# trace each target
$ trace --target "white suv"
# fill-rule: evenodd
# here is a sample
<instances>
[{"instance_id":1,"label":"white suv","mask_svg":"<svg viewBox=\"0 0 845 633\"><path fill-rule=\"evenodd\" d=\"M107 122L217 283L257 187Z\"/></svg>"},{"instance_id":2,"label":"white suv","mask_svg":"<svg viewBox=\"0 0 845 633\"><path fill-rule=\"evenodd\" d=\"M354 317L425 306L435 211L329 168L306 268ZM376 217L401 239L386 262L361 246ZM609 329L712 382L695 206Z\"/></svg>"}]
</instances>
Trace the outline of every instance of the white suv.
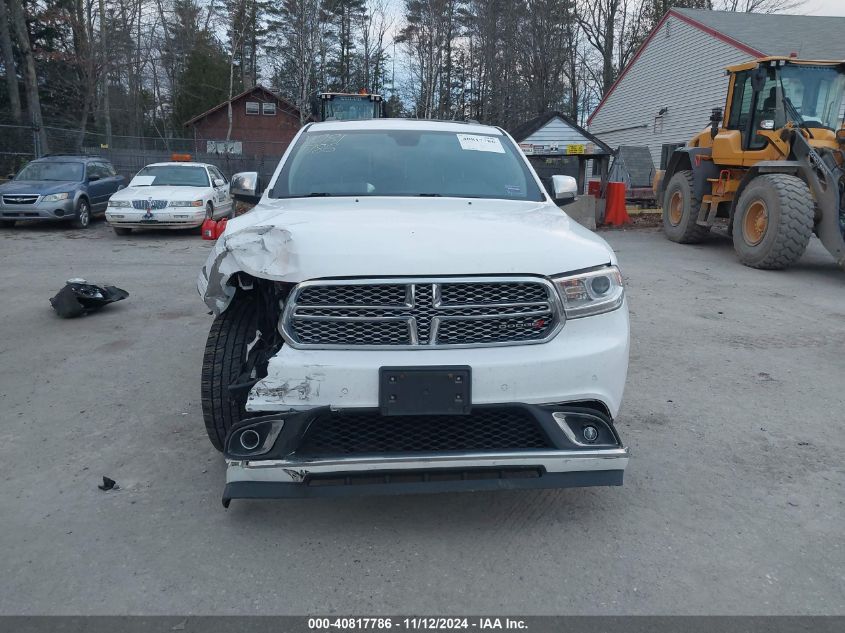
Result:
<instances>
[{"instance_id":1,"label":"white suv","mask_svg":"<svg viewBox=\"0 0 845 633\"><path fill-rule=\"evenodd\" d=\"M316 123L302 128L283 158L256 208L230 222L199 276L198 289L216 316L208 338L202 372L202 406L209 437L228 463L224 506L232 499L603 485L620 485L629 455L614 426L626 378L629 347L628 309L615 255L603 240L574 222L556 205L511 137L500 129L476 124L385 119L368 121ZM255 194L255 173L234 176L234 193ZM573 199L573 179L554 177L557 198Z\"/></svg>"}]
</instances>

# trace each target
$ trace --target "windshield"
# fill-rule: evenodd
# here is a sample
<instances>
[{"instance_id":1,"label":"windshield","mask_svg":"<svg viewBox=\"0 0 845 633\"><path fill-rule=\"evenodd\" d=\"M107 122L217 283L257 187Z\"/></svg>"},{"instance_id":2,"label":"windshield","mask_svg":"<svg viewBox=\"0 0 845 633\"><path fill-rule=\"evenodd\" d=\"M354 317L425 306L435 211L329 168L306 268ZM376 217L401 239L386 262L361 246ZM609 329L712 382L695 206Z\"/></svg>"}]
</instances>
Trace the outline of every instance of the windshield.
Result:
<instances>
[{"instance_id":1,"label":"windshield","mask_svg":"<svg viewBox=\"0 0 845 633\"><path fill-rule=\"evenodd\" d=\"M14 180L27 181L83 181L83 163L79 162L51 162L31 162L18 173Z\"/></svg>"},{"instance_id":2,"label":"windshield","mask_svg":"<svg viewBox=\"0 0 845 633\"><path fill-rule=\"evenodd\" d=\"M787 119L792 120L797 123L815 124L834 129L838 128L845 90L845 75L839 67L788 64L781 69L780 75L786 108Z\"/></svg>"},{"instance_id":3,"label":"windshield","mask_svg":"<svg viewBox=\"0 0 845 633\"><path fill-rule=\"evenodd\" d=\"M271 194L275 198L319 196L440 196L543 201L543 195L515 146L506 137L498 135L414 130L354 130L341 132L320 131L304 133L296 144L278 177Z\"/></svg>"},{"instance_id":4,"label":"windshield","mask_svg":"<svg viewBox=\"0 0 845 633\"><path fill-rule=\"evenodd\" d=\"M323 120L357 120L377 118L378 103L370 100L368 96L335 96L329 100L322 100L323 108Z\"/></svg>"},{"instance_id":5,"label":"windshield","mask_svg":"<svg viewBox=\"0 0 845 633\"><path fill-rule=\"evenodd\" d=\"M185 186L206 187L210 185L205 168L200 166L159 165L161 166L149 166L144 168L137 173L131 184L132 186L147 185L160 186L164 185L173 186Z\"/></svg>"}]
</instances>

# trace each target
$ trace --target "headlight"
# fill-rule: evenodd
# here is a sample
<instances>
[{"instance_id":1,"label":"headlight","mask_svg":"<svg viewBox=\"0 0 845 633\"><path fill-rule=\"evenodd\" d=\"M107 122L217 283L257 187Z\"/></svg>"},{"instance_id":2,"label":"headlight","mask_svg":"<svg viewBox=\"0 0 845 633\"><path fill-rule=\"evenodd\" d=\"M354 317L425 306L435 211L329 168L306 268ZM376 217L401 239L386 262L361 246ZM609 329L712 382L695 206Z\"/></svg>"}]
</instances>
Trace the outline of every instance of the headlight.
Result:
<instances>
[{"instance_id":1,"label":"headlight","mask_svg":"<svg viewBox=\"0 0 845 633\"><path fill-rule=\"evenodd\" d=\"M67 199L69 196L69 194L65 192L66 193L61 193L51 194L44 197L43 201L48 202L53 202Z\"/></svg>"},{"instance_id":2,"label":"headlight","mask_svg":"<svg viewBox=\"0 0 845 633\"><path fill-rule=\"evenodd\" d=\"M203 200L195 200L193 201L170 201L168 206L175 207L203 207Z\"/></svg>"},{"instance_id":3,"label":"headlight","mask_svg":"<svg viewBox=\"0 0 845 633\"><path fill-rule=\"evenodd\" d=\"M109 200L108 206L114 208L129 208L131 205L129 201L123 200Z\"/></svg>"},{"instance_id":4,"label":"headlight","mask_svg":"<svg viewBox=\"0 0 845 633\"><path fill-rule=\"evenodd\" d=\"M552 279L562 300L567 318L576 318L594 315L615 310L621 306L624 298L624 289L620 270L615 266L609 266L589 272L575 275L556 277Z\"/></svg>"}]
</instances>

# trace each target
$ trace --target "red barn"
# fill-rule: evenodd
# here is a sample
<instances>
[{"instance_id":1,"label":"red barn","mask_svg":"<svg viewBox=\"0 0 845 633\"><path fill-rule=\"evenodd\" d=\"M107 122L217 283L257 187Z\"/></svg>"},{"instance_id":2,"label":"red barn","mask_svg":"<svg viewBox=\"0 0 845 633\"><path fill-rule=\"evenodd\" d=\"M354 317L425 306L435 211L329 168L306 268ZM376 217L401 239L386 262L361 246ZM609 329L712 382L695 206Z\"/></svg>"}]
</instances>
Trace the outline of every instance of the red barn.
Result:
<instances>
[{"instance_id":1,"label":"red barn","mask_svg":"<svg viewBox=\"0 0 845 633\"><path fill-rule=\"evenodd\" d=\"M228 100L188 121L183 125L193 131L197 154L214 154L257 159L261 162L265 157L279 159L301 126L300 111L295 105L260 85L247 90L231 99L232 125L229 133Z\"/></svg>"}]
</instances>

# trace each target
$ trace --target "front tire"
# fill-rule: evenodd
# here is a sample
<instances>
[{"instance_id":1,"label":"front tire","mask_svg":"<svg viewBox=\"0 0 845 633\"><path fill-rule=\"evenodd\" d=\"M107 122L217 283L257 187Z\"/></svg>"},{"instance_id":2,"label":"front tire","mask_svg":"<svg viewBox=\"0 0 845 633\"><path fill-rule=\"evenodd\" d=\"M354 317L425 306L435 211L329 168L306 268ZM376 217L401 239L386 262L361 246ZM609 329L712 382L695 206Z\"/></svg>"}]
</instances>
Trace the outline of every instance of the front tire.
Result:
<instances>
[{"instance_id":1,"label":"front tire","mask_svg":"<svg viewBox=\"0 0 845 633\"><path fill-rule=\"evenodd\" d=\"M222 451L226 435L234 424L246 417L245 406L248 392L241 392L240 396L231 395L228 388L240 374L246 356L249 343L255 339L257 327L257 313L256 302L250 294L238 294L224 312L215 318L209 332L204 354L201 377L201 401L204 420L209 439L215 448Z\"/></svg>"},{"instance_id":2,"label":"front tire","mask_svg":"<svg viewBox=\"0 0 845 633\"><path fill-rule=\"evenodd\" d=\"M697 225L697 221L702 201L694 194L694 180L692 170L678 171L671 179L664 194L663 209L663 221L664 233L669 240L680 243L698 243L704 240L709 233L709 227Z\"/></svg>"},{"instance_id":3,"label":"front tire","mask_svg":"<svg viewBox=\"0 0 845 633\"><path fill-rule=\"evenodd\" d=\"M813 230L814 220L814 202L806 183L796 176L787 174L766 174L755 178L745 188L738 201L732 224L733 244L741 262L746 266L762 269L785 269L799 259L805 251Z\"/></svg>"},{"instance_id":4,"label":"front tire","mask_svg":"<svg viewBox=\"0 0 845 633\"><path fill-rule=\"evenodd\" d=\"M91 209L90 204L86 198L80 198L75 212L75 216L72 222L74 228L81 229L85 229L89 227L91 219Z\"/></svg>"}]
</instances>

